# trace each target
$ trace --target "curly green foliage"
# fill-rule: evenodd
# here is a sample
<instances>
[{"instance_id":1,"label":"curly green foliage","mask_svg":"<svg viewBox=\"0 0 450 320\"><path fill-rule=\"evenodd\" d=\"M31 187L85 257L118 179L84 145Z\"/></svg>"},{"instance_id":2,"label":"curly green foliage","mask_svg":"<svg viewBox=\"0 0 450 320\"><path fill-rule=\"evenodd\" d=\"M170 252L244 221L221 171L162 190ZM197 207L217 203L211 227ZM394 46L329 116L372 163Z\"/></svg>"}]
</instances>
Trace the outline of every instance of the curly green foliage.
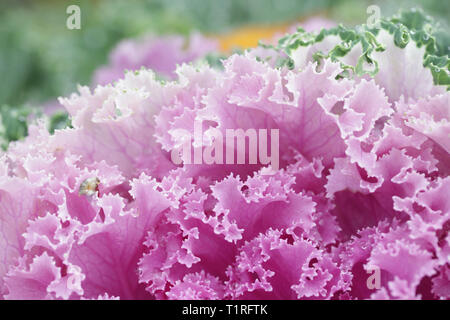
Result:
<instances>
[{"instance_id":1,"label":"curly green foliage","mask_svg":"<svg viewBox=\"0 0 450 320\"><path fill-rule=\"evenodd\" d=\"M430 69L436 85L446 85L450 90L450 61L449 57L450 47L450 39L447 33L430 17L425 15L423 11L415 9L408 11L403 11L398 15L394 16L391 20L381 20L381 27L387 30L394 35L394 41L396 45L402 48L406 46L412 39L418 47L425 46L424 62L424 66Z\"/></svg>"},{"instance_id":2,"label":"curly green foliage","mask_svg":"<svg viewBox=\"0 0 450 320\"><path fill-rule=\"evenodd\" d=\"M365 74L375 75L379 70L377 61L372 58L372 52L385 50L384 46L377 42L375 34L363 28L358 28L352 29L341 25L331 29L323 29L317 34L309 33L300 28L293 34L283 37L279 42L279 47L290 56L294 50L302 46L306 47L322 41L327 37L332 35L337 36L341 39L341 43L332 48L327 54L320 51L315 52L313 56L314 60L320 63L321 59L330 58L333 62L341 61L340 59L348 54L357 44L361 44L362 54L358 59L356 66L349 65L341 62L341 66L345 71L352 70L356 75L361 76ZM375 67L371 68L365 68L366 64Z\"/></svg>"},{"instance_id":3,"label":"curly green foliage","mask_svg":"<svg viewBox=\"0 0 450 320\"><path fill-rule=\"evenodd\" d=\"M378 63L373 57L373 52L385 50L384 46L377 41L376 37L381 29L388 31L393 36L395 45L403 49L412 40L419 47L425 46L425 52L423 60L423 65L431 70L435 84L450 87L449 39L438 23L435 22L421 10L411 9L387 19L380 19L379 28L370 28L366 25L350 28L341 25L330 29L323 29L318 33L309 33L300 28L294 33L281 38L276 49L287 54L289 60L292 53L300 47L308 47L320 42L331 35L340 37L340 43L326 53L318 51L313 54L313 58L319 63L323 58L328 58L335 62L339 62L344 70L344 76L349 71L358 76L366 74L373 76L379 71ZM363 52L358 59L356 65L349 65L343 62L342 58L348 54L353 48L360 44ZM292 65L292 60L285 63Z\"/></svg>"}]
</instances>

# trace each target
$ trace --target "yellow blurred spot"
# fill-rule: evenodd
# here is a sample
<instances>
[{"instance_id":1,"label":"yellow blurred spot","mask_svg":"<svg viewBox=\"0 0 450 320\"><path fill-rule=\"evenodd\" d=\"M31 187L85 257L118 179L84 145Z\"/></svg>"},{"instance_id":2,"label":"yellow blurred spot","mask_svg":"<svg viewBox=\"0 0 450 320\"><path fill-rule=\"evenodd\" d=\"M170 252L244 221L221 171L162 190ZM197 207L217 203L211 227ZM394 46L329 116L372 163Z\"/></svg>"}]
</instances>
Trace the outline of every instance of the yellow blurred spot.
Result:
<instances>
[{"instance_id":1,"label":"yellow blurred spot","mask_svg":"<svg viewBox=\"0 0 450 320\"><path fill-rule=\"evenodd\" d=\"M255 47L257 46L260 40L271 40L277 33L284 34L287 30L290 24L285 24L281 25L261 26L248 26L237 29L229 33L216 36L219 41L221 51L225 52L229 52L233 49L238 48L245 49Z\"/></svg>"}]
</instances>

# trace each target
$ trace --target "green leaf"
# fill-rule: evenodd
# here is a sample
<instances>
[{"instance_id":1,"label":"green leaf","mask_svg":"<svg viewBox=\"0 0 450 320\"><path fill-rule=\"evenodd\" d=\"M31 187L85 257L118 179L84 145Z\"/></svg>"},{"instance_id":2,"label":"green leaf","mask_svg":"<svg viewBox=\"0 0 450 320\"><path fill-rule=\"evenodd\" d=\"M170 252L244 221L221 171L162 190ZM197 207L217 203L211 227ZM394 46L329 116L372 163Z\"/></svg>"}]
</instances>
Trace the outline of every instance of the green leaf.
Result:
<instances>
[{"instance_id":1,"label":"green leaf","mask_svg":"<svg viewBox=\"0 0 450 320\"><path fill-rule=\"evenodd\" d=\"M280 39L277 46L271 48L292 57L292 53L300 47L309 47L322 41L330 36L337 36L341 39L340 43L326 53L318 51L313 54L313 59L320 65L322 59L330 59L335 62L339 62L345 71L341 76L349 77L353 75L360 76L367 74L373 77L379 70L378 62L372 56L373 52L385 51L385 47L377 41L376 37L381 29L385 30L392 35L396 46L403 49L413 40L418 47L425 47L423 66L429 68L433 76L434 84L447 86L450 90L449 82L450 68L449 58L450 36L430 17L425 15L423 11L418 9L411 9L387 19L381 19L379 28L369 28L366 24L352 28L348 28L341 25L330 29L323 29L318 33L309 33L300 28L294 33L286 35ZM357 45L361 45L362 52L355 65L349 65L343 62L343 58ZM284 60L293 62L289 57Z\"/></svg>"},{"instance_id":2,"label":"green leaf","mask_svg":"<svg viewBox=\"0 0 450 320\"><path fill-rule=\"evenodd\" d=\"M67 113L62 111L59 111L52 115L50 118L48 129L51 134L53 134L55 130L67 128L71 128L72 127L70 118L69 117Z\"/></svg>"},{"instance_id":3,"label":"green leaf","mask_svg":"<svg viewBox=\"0 0 450 320\"><path fill-rule=\"evenodd\" d=\"M38 110L30 107L25 106L15 107L11 107L7 105L0 106L0 138L2 142L1 146L5 151L11 141L16 141L22 139L27 136L28 132L28 125L27 123L30 118L36 117L40 114Z\"/></svg>"}]
</instances>

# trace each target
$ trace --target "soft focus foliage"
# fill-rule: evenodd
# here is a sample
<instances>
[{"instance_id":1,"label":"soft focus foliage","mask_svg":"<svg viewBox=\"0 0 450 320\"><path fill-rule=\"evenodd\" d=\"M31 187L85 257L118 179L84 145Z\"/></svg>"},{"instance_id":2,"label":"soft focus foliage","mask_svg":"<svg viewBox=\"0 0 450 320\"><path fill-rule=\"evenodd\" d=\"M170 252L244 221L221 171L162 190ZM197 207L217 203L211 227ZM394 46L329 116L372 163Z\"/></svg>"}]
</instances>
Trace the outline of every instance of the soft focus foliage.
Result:
<instances>
[{"instance_id":1,"label":"soft focus foliage","mask_svg":"<svg viewBox=\"0 0 450 320\"><path fill-rule=\"evenodd\" d=\"M99 65L106 63L110 51L120 40L149 33L160 34L168 34L177 33L186 35L195 29L205 33L219 36L242 26L252 25L258 34L263 34L268 25L281 24L285 25L319 13L337 21L352 24L366 22L366 7L374 3L380 5L384 16L390 15L400 8L408 8L419 5L432 15L446 21L450 10L450 2L439 0L402 0L398 1L370 0L228 0L224 1L220 0L148 0L134 1L112 0L78 0L82 13L82 30L70 31L65 28L67 2L55 0L1 0L0 5L0 74L8 74L8 80L0 88L0 105L7 104L13 107L29 103L35 106L75 90L78 83L85 85L91 83L93 73ZM240 45L239 41L234 44L228 44L227 49ZM449 38L447 33L441 36Z\"/></svg>"},{"instance_id":2,"label":"soft focus foliage","mask_svg":"<svg viewBox=\"0 0 450 320\"><path fill-rule=\"evenodd\" d=\"M95 73L93 79L94 85L100 84L104 85L115 81L123 77L124 71L136 71L142 68L149 68L156 72L161 79L174 79L177 65L194 61L205 57L218 49L218 44L214 40L206 38L199 34L195 33L186 38L181 36L171 35L173 36L156 37L153 35L148 35L141 39L135 40L124 40L110 53L109 64L98 69Z\"/></svg>"}]
</instances>

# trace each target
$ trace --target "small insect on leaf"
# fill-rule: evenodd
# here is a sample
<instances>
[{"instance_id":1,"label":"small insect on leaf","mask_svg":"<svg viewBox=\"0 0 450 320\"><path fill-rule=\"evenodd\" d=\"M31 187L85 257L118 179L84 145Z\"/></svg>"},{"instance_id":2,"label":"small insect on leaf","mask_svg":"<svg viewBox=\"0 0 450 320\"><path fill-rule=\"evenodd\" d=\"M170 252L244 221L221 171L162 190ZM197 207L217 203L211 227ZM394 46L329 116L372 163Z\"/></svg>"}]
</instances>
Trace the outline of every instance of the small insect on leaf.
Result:
<instances>
[{"instance_id":1,"label":"small insect on leaf","mask_svg":"<svg viewBox=\"0 0 450 320\"><path fill-rule=\"evenodd\" d=\"M79 191L79 195L83 195L92 196L98 191L98 186L100 182L100 180L96 177L92 177L94 178L89 178L83 181L80 186Z\"/></svg>"}]
</instances>

